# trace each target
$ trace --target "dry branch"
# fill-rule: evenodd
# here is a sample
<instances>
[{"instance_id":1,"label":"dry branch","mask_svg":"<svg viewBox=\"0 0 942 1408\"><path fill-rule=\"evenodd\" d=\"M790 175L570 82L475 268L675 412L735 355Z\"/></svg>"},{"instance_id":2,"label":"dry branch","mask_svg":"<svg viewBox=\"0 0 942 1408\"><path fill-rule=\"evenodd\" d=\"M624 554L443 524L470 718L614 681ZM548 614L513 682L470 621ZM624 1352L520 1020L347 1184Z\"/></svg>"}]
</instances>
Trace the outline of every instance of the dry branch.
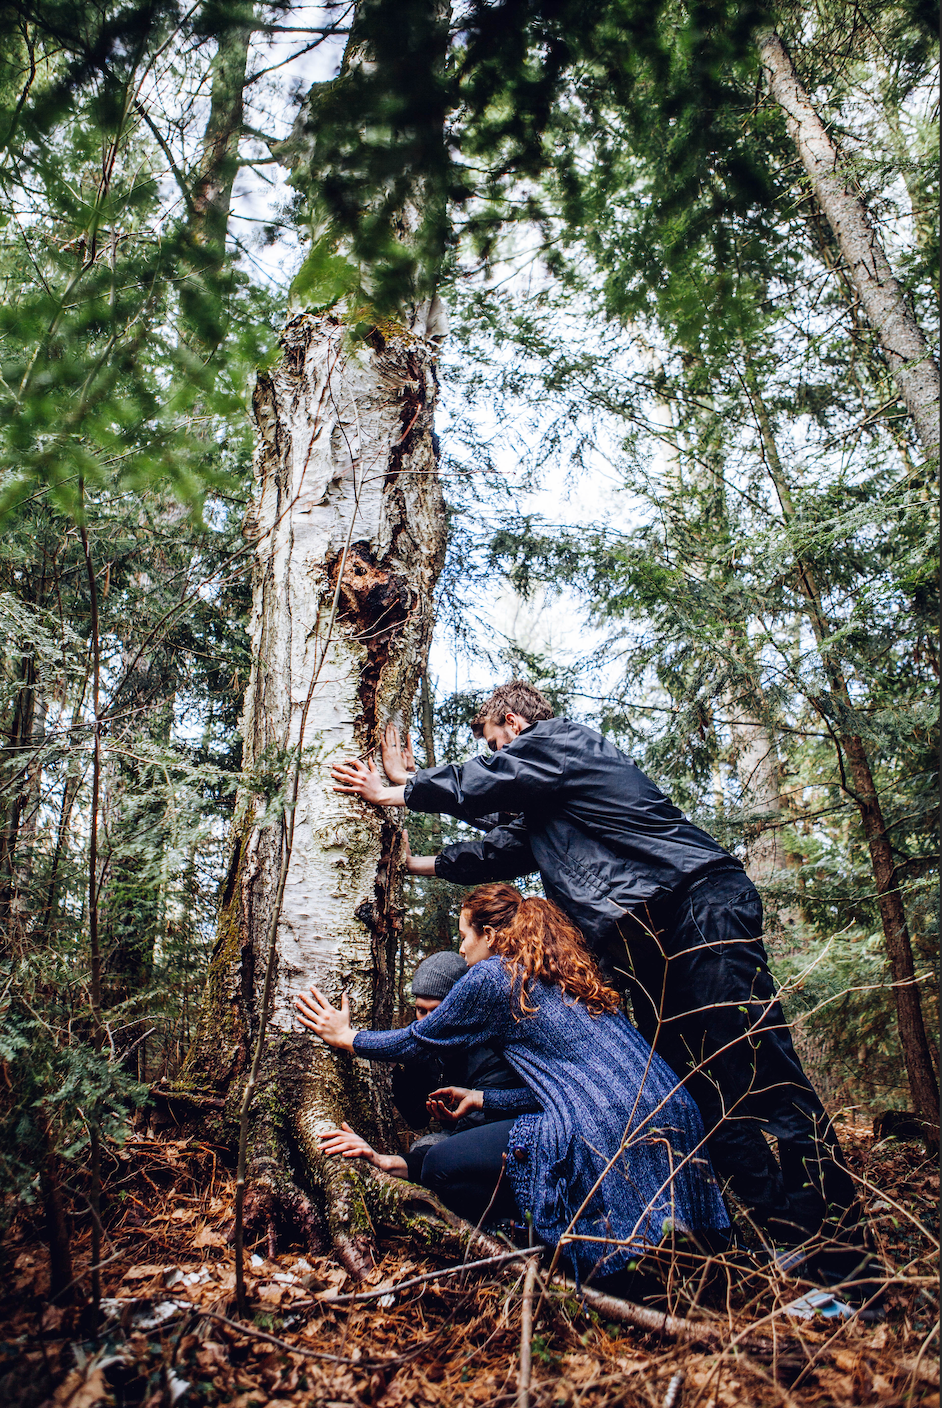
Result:
<instances>
[{"instance_id":1,"label":"dry branch","mask_svg":"<svg viewBox=\"0 0 942 1408\"><path fill-rule=\"evenodd\" d=\"M526 1270L522 1294L521 1319L521 1331L517 1399L517 1408L530 1408L530 1386L532 1367L533 1297L539 1262L539 1256L531 1256Z\"/></svg>"}]
</instances>

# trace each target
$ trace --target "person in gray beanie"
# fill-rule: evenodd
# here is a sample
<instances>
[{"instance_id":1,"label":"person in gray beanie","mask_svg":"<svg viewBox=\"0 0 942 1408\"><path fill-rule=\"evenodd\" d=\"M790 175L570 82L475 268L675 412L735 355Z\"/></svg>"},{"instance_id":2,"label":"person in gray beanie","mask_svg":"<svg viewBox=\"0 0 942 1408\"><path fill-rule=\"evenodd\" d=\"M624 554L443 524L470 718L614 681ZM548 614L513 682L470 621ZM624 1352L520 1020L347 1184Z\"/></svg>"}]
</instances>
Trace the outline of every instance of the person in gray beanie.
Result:
<instances>
[{"instance_id":1,"label":"person in gray beanie","mask_svg":"<svg viewBox=\"0 0 942 1408\"><path fill-rule=\"evenodd\" d=\"M485 1044L444 1057L427 1056L396 1067L392 1077L392 1098L404 1122L414 1130L426 1128L431 1120L426 1103L431 1092L447 1086L474 1088L514 1089L520 1085L519 1077L497 1052ZM419 963L413 975L411 986L417 1020L421 1021L437 1008L453 987L469 971L465 959L453 951L439 951L428 956ZM473 1111L448 1127L445 1134L426 1134L412 1145L406 1159L410 1177L416 1182L423 1158L430 1144L455 1133L487 1123L498 1117L482 1111Z\"/></svg>"},{"instance_id":2,"label":"person in gray beanie","mask_svg":"<svg viewBox=\"0 0 942 1408\"><path fill-rule=\"evenodd\" d=\"M420 962L413 975L411 989L416 1009L416 1015L419 1020L435 1010L457 981L467 973L467 964L460 954L450 951L441 951L431 954Z\"/></svg>"}]
</instances>

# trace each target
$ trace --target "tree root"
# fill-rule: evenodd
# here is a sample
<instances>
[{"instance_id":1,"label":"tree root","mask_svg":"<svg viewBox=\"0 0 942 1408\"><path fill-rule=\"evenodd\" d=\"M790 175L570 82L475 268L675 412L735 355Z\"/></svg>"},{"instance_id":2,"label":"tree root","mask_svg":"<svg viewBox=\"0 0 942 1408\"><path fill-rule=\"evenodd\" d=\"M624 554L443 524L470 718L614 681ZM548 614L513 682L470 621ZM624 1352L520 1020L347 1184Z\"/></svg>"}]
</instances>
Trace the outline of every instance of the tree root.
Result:
<instances>
[{"instance_id":1,"label":"tree root","mask_svg":"<svg viewBox=\"0 0 942 1408\"><path fill-rule=\"evenodd\" d=\"M508 1246L447 1209L430 1190L375 1169L363 1161L320 1157L311 1173L320 1209L298 1186L282 1160L268 1156L251 1160L251 1183L246 1202L246 1227L268 1234L270 1255L274 1255L275 1228L291 1228L314 1254L322 1254L329 1249L357 1284L362 1284L374 1267L380 1228L410 1235L416 1249L437 1256L449 1256L463 1262L471 1256L500 1257ZM557 1273L556 1281L602 1316L663 1337L720 1347L726 1338L719 1327L658 1311L575 1283ZM757 1340L744 1347L761 1352L767 1343ZM496 1275L514 1267L514 1262L495 1268ZM326 1226L329 1244L322 1234Z\"/></svg>"},{"instance_id":2,"label":"tree root","mask_svg":"<svg viewBox=\"0 0 942 1408\"><path fill-rule=\"evenodd\" d=\"M266 1235L266 1253L271 1258L276 1256L279 1232L292 1234L300 1240L311 1255L322 1255L327 1249L318 1212L313 1202L299 1187L280 1162L272 1158L252 1161L244 1211L244 1228L246 1236Z\"/></svg>"},{"instance_id":3,"label":"tree root","mask_svg":"<svg viewBox=\"0 0 942 1408\"><path fill-rule=\"evenodd\" d=\"M314 1256L331 1252L356 1283L362 1283L375 1267L380 1228L408 1234L419 1248L433 1254L463 1258L470 1255L498 1255L507 1247L448 1210L431 1191L373 1168L364 1161L328 1157L319 1152L313 1160L303 1160L304 1181L311 1193L304 1192L293 1172L286 1141L270 1119L263 1118L252 1123L245 1209L245 1233L265 1237L269 1256L275 1255L279 1233L297 1236Z\"/></svg>"},{"instance_id":4,"label":"tree root","mask_svg":"<svg viewBox=\"0 0 942 1408\"><path fill-rule=\"evenodd\" d=\"M312 1051L308 1043L282 1040L265 1055L249 1120L243 1231L245 1246L262 1240L269 1258L276 1256L279 1236L298 1240L314 1256L332 1254L357 1283L362 1283L375 1268L380 1228L408 1234L418 1248L435 1255L464 1259L473 1255L500 1255L508 1247L449 1211L429 1190L379 1171L364 1161L329 1157L322 1152L321 1135L349 1115L341 1107L354 1099L346 1083L336 1085L317 1081L309 1067ZM161 1092L164 1105L179 1101L204 1119L213 1118L221 1102L213 1098L169 1089ZM338 1070L328 1068L334 1084L337 1084Z\"/></svg>"}]
</instances>

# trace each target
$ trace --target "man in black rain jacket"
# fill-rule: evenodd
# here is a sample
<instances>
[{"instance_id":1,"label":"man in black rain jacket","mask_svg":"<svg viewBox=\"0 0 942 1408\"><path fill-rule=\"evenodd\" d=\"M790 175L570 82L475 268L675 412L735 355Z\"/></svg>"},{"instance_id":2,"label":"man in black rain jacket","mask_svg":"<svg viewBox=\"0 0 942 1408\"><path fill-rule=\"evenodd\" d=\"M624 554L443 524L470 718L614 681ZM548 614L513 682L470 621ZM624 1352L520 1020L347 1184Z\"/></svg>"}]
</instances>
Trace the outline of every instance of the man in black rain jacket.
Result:
<instances>
[{"instance_id":1,"label":"man in black rain jacket","mask_svg":"<svg viewBox=\"0 0 942 1408\"><path fill-rule=\"evenodd\" d=\"M793 1245L820 1231L852 1239L859 1215L854 1189L828 1116L798 1061L775 990L762 940L762 902L739 861L687 819L626 755L588 727L557 717L537 689L514 680L487 700L472 728L491 748L491 755L419 771L403 786L385 787L373 765L352 761L334 768L335 787L371 801L471 820L496 811L518 815L479 838L448 846L435 857L410 857L409 870L466 885L512 880L539 870L546 894L578 925L604 970L629 991L638 1028L687 1085L701 1107L715 1169L750 1218L781 1244ZM777 1161L765 1135L777 1140Z\"/></svg>"}]
</instances>

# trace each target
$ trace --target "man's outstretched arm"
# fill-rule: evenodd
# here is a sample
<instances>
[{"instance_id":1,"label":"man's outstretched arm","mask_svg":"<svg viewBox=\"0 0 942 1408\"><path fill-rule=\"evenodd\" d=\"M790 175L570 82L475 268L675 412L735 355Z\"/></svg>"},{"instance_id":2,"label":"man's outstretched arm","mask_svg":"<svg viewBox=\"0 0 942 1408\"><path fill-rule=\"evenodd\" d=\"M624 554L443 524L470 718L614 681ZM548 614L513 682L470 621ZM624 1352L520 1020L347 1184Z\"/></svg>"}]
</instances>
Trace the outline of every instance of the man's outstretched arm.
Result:
<instances>
[{"instance_id":1,"label":"man's outstretched arm","mask_svg":"<svg viewBox=\"0 0 942 1408\"><path fill-rule=\"evenodd\" d=\"M532 853L525 823L521 819L504 826L495 828L479 839L459 842L446 847L435 857L413 858L409 863L411 873L433 874L439 878L463 885L474 885L499 881L508 882L537 871L538 867ZM412 866L418 861L429 862L434 866L432 870L412 871Z\"/></svg>"},{"instance_id":2,"label":"man's outstretched arm","mask_svg":"<svg viewBox=\"0 0 942 1408\"><path fill-rule=\"evenodd\" d=\"M410 845L408 831L404 829L402 833L403 843L403 849L402 853L406 869L409 874L433 878L436 874L436 864L437 856L413 856Z\"/></svg>"},{"instance_id":3,"label":"man's outstretched arm","mask_svg":"<svg viewBox=\"0 0 942 1408\"><path fill-rule=\"evenodd\" d=\"M546 803L559 806L566 781L565 756L558 739L535 724L499 750L488 755L474 757L459 765L449 764L418 770L404 788L404 803L412 811L447 814L466 821L496 812L516 814Z\"/></svg>"},{"instance_id":4,"label":"man's outstretched arm","mask_svg":"<svg viewBox=\"0 0 942 1408\"><path fill-rule=\"evenodd\" d=\"M406 806L415 811L447 814L466 821L493 812L522 813L528 806L551 798L558 804L567 771L558 739L535 726L524 731L510 744L487 756L474 757L461 765L447 764L417 771L404 785L386 786L374 763L351 759L332 767L335 790L355 794L376 805Z\"/></svg>"}]
</instances>

